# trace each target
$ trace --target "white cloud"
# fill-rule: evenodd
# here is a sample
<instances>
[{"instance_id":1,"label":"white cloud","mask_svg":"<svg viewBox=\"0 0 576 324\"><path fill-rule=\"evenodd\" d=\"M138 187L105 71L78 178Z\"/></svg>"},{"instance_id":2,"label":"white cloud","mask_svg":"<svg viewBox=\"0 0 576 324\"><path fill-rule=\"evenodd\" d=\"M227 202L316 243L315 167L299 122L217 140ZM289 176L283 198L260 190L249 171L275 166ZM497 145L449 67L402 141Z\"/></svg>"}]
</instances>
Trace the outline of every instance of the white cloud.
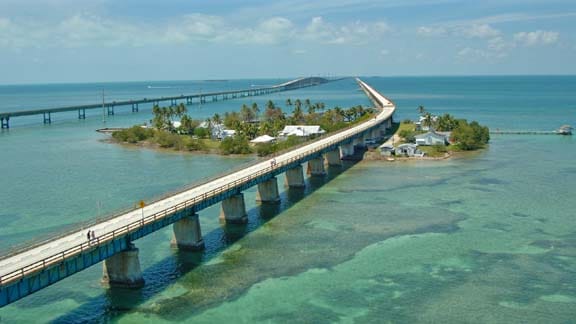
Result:
<instances>
[{"instance_id":1,"label":"white cloud","mask_svg":"<svg viewBox=\"0 0 576 324\"><path fill-rule=\"evenodd\" d=\"M428 37L451 36L456 36L470 38L487 38L499 36L501 33L500 31L487 24L462 24L464 25L445 26L441 25L433 26L422 26L417 29L417 34L423 36Z\"/></svg>"},{"instance_id":2,"label":"white cloud","mask_svg":"<svg viewBox=\"0 0 576 324\"><path fill-rule=\"evenodd\" d=\"M553 44L557 42L559 37L559 32L548 31L538 30L531 32L521 32L514 34L514 41L518 44L524 46L535 46L548 45Z\"/></svg>"},{"instance_id":3,"label":"white cloud","mask_svg":"<svg viewBox=\"0 0 576 324\"><path fill-rule=\"evenodd\" d=\"M306 27L301 35L303 39L318 41L323 43L332 44L357 44L366 43L379 38L390 31L392 29L385 22L367 23L356 22L340 26L336 26L330 23L325 22L322 17L314 17Z\"/></svg>"},{"instance_id":4,"label":"white cloud","mask_svg":"<svg viewBox=\"0 0 576 324\"><path fill-rule=\"evenodd\" d=\"M500 35L500 31L494 28L487 24L475 24L463 27L460 31L461 34L467 37L474 38L484 38L495 37Z\"/></svg>"},{"instance_id":5,"label":"white cloud","mask_svg":"<svg viewBox=\"0 0 576 324\"><path fill-rule=\"evenodd\" d=\"M230 24L224 17L199 14L190 14L175 18L164 24L143 24L127 21L105 19L95 15L77 14L68 17L59 22L46 22L14 21L0 17L0 31L3 35L0 39L0 47L17 48L62 46L67 47L110 46L135 46L173 44L187 44L200 41L204 42L242 44L275 44L297 40L318 42L330 44L354 44L365 43L381 37L390 31L390 27L384 22L380 21L368 23L358 22L346 23L338 25L326 22L322 17L314 17L306 26L297 26L289 19L282 17L273 17L262 20L251 26Z\"/></svg>"},{"instance_id":6,"label":"white cloud","mask_svg":"<svg viewBox=\"0 0 576 324\"><path fill-rule=\"evenodd\" d=\"M431 26L422 26L417 29L417 33L420 35L428 37L439 36L443 36L447 34L447 30L443 27L438 27L440 26L435 27Z\"/></svg>"},{"instance_id":7,"label":"white cloud","mask_svg":"<svg viewBox=\"0 0 576 324\"><path fill-rule=\"evenodd\" d=\"M468 47L466 47L458 51L456 55L459 60L462 61L472 62L483 61L493 62L508 56L508 53L505 51L496 51L488 49L483 49Z\"/></svg>"}]
</instances>

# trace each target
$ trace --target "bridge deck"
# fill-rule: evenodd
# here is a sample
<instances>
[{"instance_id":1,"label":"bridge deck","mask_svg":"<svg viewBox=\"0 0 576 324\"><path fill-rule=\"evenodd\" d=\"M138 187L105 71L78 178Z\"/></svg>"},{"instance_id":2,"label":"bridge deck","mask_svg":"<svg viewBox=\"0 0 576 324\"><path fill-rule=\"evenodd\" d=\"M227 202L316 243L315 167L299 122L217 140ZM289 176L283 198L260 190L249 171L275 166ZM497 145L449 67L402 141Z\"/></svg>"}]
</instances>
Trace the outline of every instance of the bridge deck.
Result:
<instances>
[{"instance_id":1,"label":"bridge deck","mask_svg":"<svg viewBox=\"0 0 576 324\"><path fill-rule=\"evenodd\" d=\"M106 107L112 107L161 102L168 101L180 100L228 95L240 94L254 92L263 91L274 92L290 90L301 87L305 87L319 84L329 82L329 80L320 78L299 78L282 84L266 87L257 87L249 89L223 91L164 97L117 101L93 104L79 105L39 109L33 109L20 111L6 112L0 112L0 118L5 118L23 116L38 115L46 113L52 113L72 111L96 109ZM288 88L293 85L294 87Z\"/></svg>"},{"instance_id":2,"label":"bridge deck","mask_svg":"<svg viewBox=\"0 0 576 324\"><path fill-rule=\"evenodd\" d=\"M308 157L356 136L388 120L394 112L395 108L394 104L362 81L357 81L381 110L379 114L373 119L275 157L276 164L272 165L272 159L268 159L241 170L200 185L156 202L144 207L144 219L141 209L136 209L114 218L93 226L89 229L96 231L97 244L101 244L151 223L178 211L195 205L204 200L209 199L215 195L261 176L270 174L274 175L287 166L306 161ZM4 259L0 261L0 287L26 276L30 273L38 272L92 247L86 239L86 230L82 230Z\"/></svg>"}]
</instances>

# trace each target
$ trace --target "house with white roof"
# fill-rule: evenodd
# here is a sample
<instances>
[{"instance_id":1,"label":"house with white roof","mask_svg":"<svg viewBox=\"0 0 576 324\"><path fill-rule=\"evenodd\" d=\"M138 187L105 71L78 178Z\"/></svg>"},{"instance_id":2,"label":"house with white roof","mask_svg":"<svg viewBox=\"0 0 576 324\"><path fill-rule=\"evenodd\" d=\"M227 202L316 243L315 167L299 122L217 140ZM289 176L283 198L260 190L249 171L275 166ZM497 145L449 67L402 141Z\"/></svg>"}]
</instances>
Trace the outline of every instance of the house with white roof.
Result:
<instances>
[{"instance_id":1,"label":"house with white roof","mask_svg":"<svg viewBox=\"0 0 576 324\"><path fill-rule=\"evenodd\" d=\"M287 125L279 134L280 137L287 137L292 135L300 137L306 137L316 135L324 134L326 132L318 125Z\"/></svg>"},{"instance_id":2,"label":"house with white roof","mask_svg":"<svg viewBox=\"0 0 576 324\"><path fill-rule=\"evenodd\" d=\"M414 136L416 144L425 146L438 145L445 145L449 144L449 140L450 132L446 132L442 133L433 131L428 132L423 134L419 134Z\"/></svg>"},{"instance_id":3,"label":"house with white roof","mask_svg":"<svg viewBox=\"0 0 576 324\"><path fill-rule=\"evenodd\" d=\"M250 143L256 144L269 143L274 142L276 138L268 135L263 135L258 137L257 137L250 141Z\"/></svg>"}]
</instances>

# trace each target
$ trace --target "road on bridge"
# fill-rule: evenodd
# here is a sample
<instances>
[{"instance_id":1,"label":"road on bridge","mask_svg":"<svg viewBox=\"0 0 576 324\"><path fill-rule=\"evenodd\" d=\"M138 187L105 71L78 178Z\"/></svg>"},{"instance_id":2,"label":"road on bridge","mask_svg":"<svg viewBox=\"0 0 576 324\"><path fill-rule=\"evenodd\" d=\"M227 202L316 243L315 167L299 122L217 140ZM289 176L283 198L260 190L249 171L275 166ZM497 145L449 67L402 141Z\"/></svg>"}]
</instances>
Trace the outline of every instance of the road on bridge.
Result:
<instances>
[{"instance_id":1,"label":"road on bridge","mask_svg":"<svg viewBox=\"0 0 576 324\"><path fill-rule=\"evenodd\" d=\"M198 198L205 193L224 188L229 188L229 184L236 183L240 179L256 174L261 174L267 171L271 172L275 169L294 161L294 158L310 152L315 152L332 143L342 140L371 128L374 124L385 121L394 113L395 105L368 85L357 78L357 81L374 103L380 109L380 113L373 119L356 126L326 137L278 156L263 161L236 172L224 176L161 200L150 204L142 209L133 210L117 217L92 226L90 230L94 231L97 238L126 227L131 224L145 225L142 219L142 215L147 216L163 212L173 207ZM86 233L88 229L84 229L2 260L0 260L0 285L18 279L27 273L21 269L32 268L31 273L47 267L52 263L57 263L63 261L55 257L52 262L45 260L87 243ZM40 269L31 266L39 264Z\"/></svg>"}]
</instances>

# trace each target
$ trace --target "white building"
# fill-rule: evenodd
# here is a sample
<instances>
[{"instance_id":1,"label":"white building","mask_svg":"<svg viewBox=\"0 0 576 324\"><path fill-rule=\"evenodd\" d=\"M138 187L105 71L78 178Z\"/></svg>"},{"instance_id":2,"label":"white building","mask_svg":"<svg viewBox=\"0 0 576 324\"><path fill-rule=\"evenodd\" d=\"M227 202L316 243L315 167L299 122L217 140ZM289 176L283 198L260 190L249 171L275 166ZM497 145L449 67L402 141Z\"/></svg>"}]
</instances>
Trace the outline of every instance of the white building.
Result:
<instances>
[{"instance_id":1,"label":"white building","mask_svg":"<svg viewBox=\"0 0 576 324\"><path fill-rule=\"evenodd\" d=\"M287 137L293 135L300 137L306 137L308 136L324 134L326 132L318 125L287 125L279 134L280 137Z\"/></svg>"},{"instance_id":2,"label":"white building","mask_svg":"<svg viewBox=\"0 0 576 324\"><path fill-rule=\"evenodd\" d=\"M263 135L258 137L257 137L250 141L251 143L256 144L266 143L270 143L275 141L275 137L274 137L267 135Z\"/></svg>"},{"instance_id":3,"label":"white building","mask_svg":"<svg viewBox=\"0 0 576 324\"><path fill-rule=\"evenodd\" d=\"M415 135L415 143L418 145L428 146L435 145L445 145L449 144L449 132L445 133L436 132L432 131L429 131L428 133Z\"/></svg>"}]
</instances>

